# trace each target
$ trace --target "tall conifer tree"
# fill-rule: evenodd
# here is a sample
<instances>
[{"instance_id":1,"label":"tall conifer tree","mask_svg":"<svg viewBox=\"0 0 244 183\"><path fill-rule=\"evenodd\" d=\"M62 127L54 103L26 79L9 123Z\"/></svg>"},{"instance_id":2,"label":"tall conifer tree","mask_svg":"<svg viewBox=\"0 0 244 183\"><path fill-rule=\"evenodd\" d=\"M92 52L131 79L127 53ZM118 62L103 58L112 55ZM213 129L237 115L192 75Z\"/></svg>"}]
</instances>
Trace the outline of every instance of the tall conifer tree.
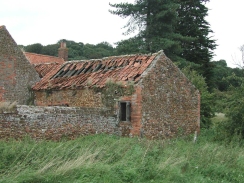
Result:
<instances>
[{"instance_id":1,"label":"tall conifer tree","mask_svg":"<svg viewBox=\"0 0 244 183\"><path fill-rule=\"evenodd\" d=\"M207 85L211 87L212 67L210 61L213 56L213 51L216 47L215 40L212 40L208 33L212 32L208 23L205 19L207 15L208 9L204 4L210 0L136 0L134 4L128 3L110 4L110 6L117 9L109 11L114 14L124 18L129 17L131 18L125 26L127 29L126 33L129 34L135 31L136 28L139 28L139 32L137 36L128 40L122 41L118 43L119 49L117 49L130 52L130 48L139 44L142 45L138 48L132 48L131 50L139 50L142 52L155 52L163 49L166 55L174 61L181 62L181 67L185 65L185 63L189 62L193 63L198 72L206 78Z\"/></svg>"},{"instance_id":2,"label":"tall conifer tree","mask_svg":"<svg viewBox=\"0 0 244 183\"><path fill-rule=\"evenodd\" d=\"M139 27L139 32L135 39L130 40L137 40L141 43L143 43L142 47L139 49L143 52L155 52L163 49L167 56L174 60L179 60L179 56L182 51L180 43L184 37L177 33L176 33L175 29L177 22L177 12L178 4L173 0L136 0L134 4L128 3L110 4L111 7L116 8L116 10L110 10L111 13L119 16L124 18L129 17L131 18L125 26L127 29L126 33L129 34L133 32ZM136 45L134 44L129 44L127 40L125 45ZM123 41L118 44L122 47Z\"/></svg>"},{"instance_id":3,"label":"tall conifer tree","mask_svg":"<svg viewBox=\"0 0 244 183\"><path fill-rule=\"evenodd\" d=\"M183 36L192 38L193 41L187 42L182 41L181 46L183 50L182 55L186 60L200 65L198 72L204 76L209 87L212 88L212 65L210 61L213 56L213 51L216 47L215 41L209 37L209 33L212 33L209 23L205 19L208 14L208 9L204 4L210 0L177 0L180 5L178 9L178 21L176 29L176 32Z\"/></svg>"}]
</instances>

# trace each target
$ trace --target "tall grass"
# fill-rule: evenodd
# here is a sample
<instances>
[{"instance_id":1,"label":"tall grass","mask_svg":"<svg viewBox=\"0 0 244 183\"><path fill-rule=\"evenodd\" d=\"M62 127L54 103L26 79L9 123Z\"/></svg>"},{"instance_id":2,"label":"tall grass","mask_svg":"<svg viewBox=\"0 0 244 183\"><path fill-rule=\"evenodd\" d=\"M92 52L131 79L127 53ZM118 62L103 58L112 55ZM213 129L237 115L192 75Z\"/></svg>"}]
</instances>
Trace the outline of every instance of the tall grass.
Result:
<instances>
[{"instance_id":1,"label":"tall grass","mask_svg":"<svg viewBox=\"0 0 244 183\"><path fill-rule=\"evenodd\" d=\"M193 135L183 139L159 140L150 140L135 138L121 138L116 136L98 135L82 137L78 139L70 141L53 142L49 141L42 141L36 142L28 138L21 141L0 141L0 182L6 183L19 182L27 183L36 182L52 182L103 183L114 183L131 182L135 183L158 182L222 182L243 182L244 178L244 149L237 144L233 144L225 145L211 140L211 131L203 131L199 137L196 143L193 143Z\"/></svg>"}]
</instances>

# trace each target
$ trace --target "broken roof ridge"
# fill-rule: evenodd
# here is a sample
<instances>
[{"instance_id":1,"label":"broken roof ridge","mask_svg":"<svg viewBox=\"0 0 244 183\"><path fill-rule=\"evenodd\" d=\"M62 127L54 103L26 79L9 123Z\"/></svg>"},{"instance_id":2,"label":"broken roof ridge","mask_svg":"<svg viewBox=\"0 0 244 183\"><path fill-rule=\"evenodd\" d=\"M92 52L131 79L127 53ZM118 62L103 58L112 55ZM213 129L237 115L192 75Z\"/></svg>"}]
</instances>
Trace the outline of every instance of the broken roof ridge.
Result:
<instances>
[{"instance_id":1,"label":"broken roof ridge","mask_svg":"<svg viewBox=\"0 0 244 183\"><path fill-rule=\"evenodd\" d=\"M158 52L152 53L143 54L143 53L132 54L122 55L118 55L106 57L95 59L78 60L73 60L67 61L64 63L62 64L66 64L64 65L71 63L85 62L96 61L101 61L113 58L119 58L126 57L139 56L143 55L144 56L152 56L157 55L164 52L162 51L164 50L159 50Z\"/></svg>"}]
</instances>

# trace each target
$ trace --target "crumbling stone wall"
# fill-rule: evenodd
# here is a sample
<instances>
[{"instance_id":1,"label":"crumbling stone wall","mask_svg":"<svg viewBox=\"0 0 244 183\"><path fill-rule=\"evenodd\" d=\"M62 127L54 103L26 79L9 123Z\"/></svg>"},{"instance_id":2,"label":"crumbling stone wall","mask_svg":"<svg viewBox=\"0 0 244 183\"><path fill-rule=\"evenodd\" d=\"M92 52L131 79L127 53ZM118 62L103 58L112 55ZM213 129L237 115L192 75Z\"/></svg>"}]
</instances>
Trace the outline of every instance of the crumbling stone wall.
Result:
<instances>
[{"instance_id":1,"label":"crumbling stone wall","mask_svg":"<svg viewBox=\"0 0 244 183\"><path fill-rule=\"evenodd\" d=\"M39 77L35 70L31 65L13 39L4 26L0 26L0 101L7 101L11 102L16 101L20 104L25 104L29 98L29 92L28 88L29 88L38 81L39 81Z\"/></svg>"},{"instance_id":2,"label":"crumbling stone wall","mask_svg":"<svg viewBox=\"0 0 244 183\"><path fill-rule=\"evenodd\" d=\"M141 92L142 96L142 126L141 130L143 135L149 138L168 138L173 137L179 135L190 134L200 130L200 96L199 92L190 82L184 75L164 54L160 54L156 59L158 60L152 64L148 71L144 75L140 85L142 88Z\"/></svg>"},{"instance_id":3,"label":"crumbling stone wall","mask_svg":"<svg viewBox=\"0 0 244 183\"><path fill-rule=\"evenodd\" d=\"M18 105L16 107L10 110L0 111L0 139L6 139L11 138L20 139L27 135L31 136L32 138L37 139L59 140L63 138L73 139L80 136L85 135L100 133L115 134L122 135L122 128L118 127L117 121L115 117L108 116L106 115L107 109L89 108L65 107L59 107L57 106L49 107Z\"/></svg>"}]
</instances>

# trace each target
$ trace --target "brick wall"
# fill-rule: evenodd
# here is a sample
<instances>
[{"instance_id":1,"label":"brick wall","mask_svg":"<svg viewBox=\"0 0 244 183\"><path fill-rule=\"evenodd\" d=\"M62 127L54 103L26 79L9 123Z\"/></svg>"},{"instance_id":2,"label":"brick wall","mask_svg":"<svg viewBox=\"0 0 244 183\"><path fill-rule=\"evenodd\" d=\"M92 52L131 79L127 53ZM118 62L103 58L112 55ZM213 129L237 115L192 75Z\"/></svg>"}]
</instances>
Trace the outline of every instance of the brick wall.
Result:
<instances>
[{"instance_id":1,"label":"brick wall","mask_svg":"<svg viewBox=\"0 0 244 183\"><path fill-rule=\"evenodd\" d=\"M26 58L4 26L1 26L0 29L0 84L0 101L9 101L11 102L16 101L20 104L25 104L29 97L29 92L27 88L39 81L39 77L35 70Z\"/></svg>"},{"instance_id":2,"label":"brick wall","mask_svg":"<svg viewBox=\"0 0 244 183\"><path fill-rule=\"evenodd\" d=\"M106 115L107 109L89 108L65 107L52 106L54 107L41 107L21 105L17 105L17 107L11 110L0 111L0 138L5 139L11 138L20 139L27 135L28 135L35 139L40 139L59 140L63 137L73 139L79 136L84 135L100 133L115 134L122 135L123 128L117 126L118 123L115 117L108 116Z\"/></svg>"},{"instance_id":3,"label":"brick wall","mask_svg":"<svg viewBox=\"0 0 244 183\"><path fill-rule=\"evenodd\" d=\"M143 75L141 81L134 86L134 92L129 95L117 96L116 87L101 89L97 90L92 88L78 89L55 90L49 91L35 91L35 101L38 106L59 106L61 105L73 107L95 108L100 111L103 108L110 108L106 115L117 120L118 131L124 136L138 136L142 135L148 138L166 138L193 133L200 130L200 96L198 91L175 65L162 53L153 62ZM123 122L119 121L118 114L119 109L118 104L119 101L127 101L131 102L131 122ZM104 104L103 96L106 95L107 100ZM109 91L109 93L104 92L102 91Z\"/></svg>"},{"instance_id":4,"label":"brick wall","mask_svg":"<svg viewBox=\"0 0 244 183\"><path fill-rule=\"evenodd\" d=\"M75 107L94 108L98 108L96 109L109 107L102 103L102 93L88 88L84 88L86 89L74 90L69 89L63 90L41 91L35 91L35 101L36 105L41 106L64 106ZM112 90L110 95L109 93L110 101L113 101L112 107L113 107L108 115L115 117L118 121L118 101L127 101L131 102L131 122L118 122L118 127L119 125L120 130L123 134L120 135L124 136L140 136L141 118L141 87L135 87L135 91L132 95L126 96L116 96Z\"/></svg>"},{"instance_id":5,"label":"brick wall","mask_svg":"<svg viewBox=\"0 0 244 183\"><path fill-rule=\"evenodd\" d=\"M121 101L130 101L131 103L131 120L128 126L126 127L129 127L128 134L126 135L133 136L140 136L141 126L142 113L141 112L142 105L141 100L141 87L137 86L135 86L135 92L130 96L125 96L120 98ZM125 123L121 122L120 125L125 125L129 123Z\"/></svg>"},{"instance_id":6,"label":"brick wall","mask_svg":"<svg viewBox=\"0 0 244 183\"><path fill-rule=\"evenodd\" d=\"M58 56L59 58L63 58L65 60L63 61L68 61L68 48L66 48L66 43L65 42L61 42L60 44L60 48L58 50Z\"/></svg>"},{"instance_id":7,"label":"brick wall","mask_svg":"<svg viewBox=\"0 0 244 183\"><path fill-rule=\"evenodd\" d=\"M190 82L178 68L163 54L157 57L157 61L152 64L148 72L144 74L142 81L140 84L142 88L141 92L142 98L142 127L143 135L149 138L166 138L173 137L179 135L194 133L195 131L199 131L200 127L200 96L198 91Z\"/></svg>"},{"instance_id":8,"label":"brick wall","mask_svg":"<svg viewBox=\"0 0 244 183\"><path fill-rule=\"evenodd\" d=\"M77 90L67 89L61 90L57 90L35 91L35 102L37 106L60 106L79 107L91 107L96 108L101 107L103 106L101 100L101 93L97 92L94 92L94 90L86 88L86 89Z\"/></svg>"}]
</instances>

